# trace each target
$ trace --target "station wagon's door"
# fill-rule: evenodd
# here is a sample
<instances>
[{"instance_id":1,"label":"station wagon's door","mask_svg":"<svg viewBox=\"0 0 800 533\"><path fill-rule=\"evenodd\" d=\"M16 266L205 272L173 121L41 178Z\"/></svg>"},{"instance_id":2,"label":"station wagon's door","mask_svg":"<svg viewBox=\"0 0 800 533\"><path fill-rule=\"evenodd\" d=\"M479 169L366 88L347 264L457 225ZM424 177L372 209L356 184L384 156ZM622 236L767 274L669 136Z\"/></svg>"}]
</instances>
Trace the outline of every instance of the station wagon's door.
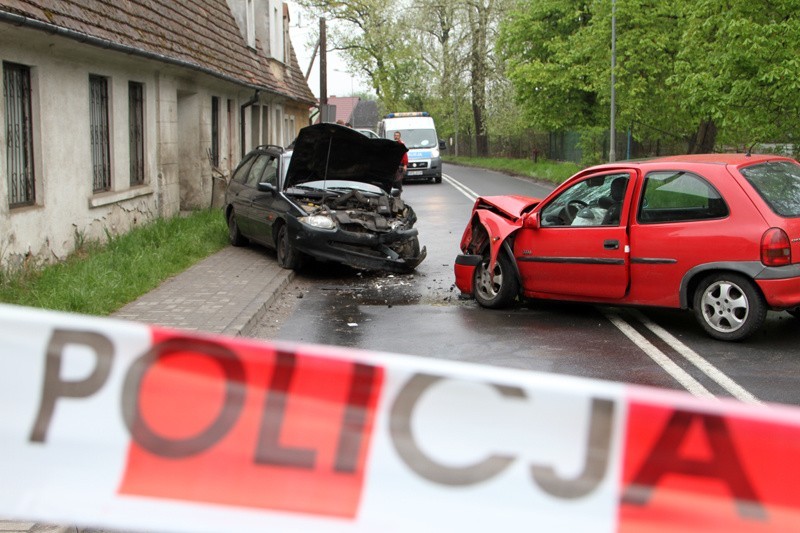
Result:
<instances>
[{"instance_id":1,"label":"station wagon's door","mask_svg":"<svg viewBox=\"0 0 800 533\"><path fill-rule=\"evenodd\" d=\"M278 204L283 204L278 191L278 170L279 156L270 156L266 162L263 171L256 184L256 189L251 207L253 213L254 227L261 237L261 242L269 246L275 246L272 229L274 223L279 214ZM263 184L272 185L271 189L264 189ZM285 211L286 205L281 208Z\"/></svg>"},{"instance_id":2,"label":"station wagon's door","mask_svg":"<svg viewBox=\"0 0 800 533\"><path fill-rule=\"evenodd\" d=\"M538 228L524 228L519 231L514 246L514 254L519 267L525 294L582 299L621 299L627 294L629 279L629 244L626 226L632 188L632 175L626 171L588 176L545 202L539 210L540 222Z\"/></svg>"}]
</instances>

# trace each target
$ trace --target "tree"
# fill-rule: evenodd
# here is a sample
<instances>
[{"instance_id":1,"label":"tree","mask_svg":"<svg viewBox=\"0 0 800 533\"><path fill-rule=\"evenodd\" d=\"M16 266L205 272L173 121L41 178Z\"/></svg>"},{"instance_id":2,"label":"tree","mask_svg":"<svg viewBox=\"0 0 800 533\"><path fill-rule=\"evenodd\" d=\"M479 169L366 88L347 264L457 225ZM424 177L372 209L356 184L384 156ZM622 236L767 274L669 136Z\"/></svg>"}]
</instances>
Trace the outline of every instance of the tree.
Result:
<instances>
[{"instance_id":1,"label":"tree","mask_svg":"<svg viewBox=\"0 0 800 533\"><path fill-rule=\"evenodd\" d=\"M688 151L713 151L717 135L727 142L739 143L782 138L793 132L800 107L798 46L800 39L798 20L792 16L800 5L794 0L779 3L747 0L713 1L616 0L617 42L616 90L619 124L641 124L635 133L652 137L676 135L685 140ZM572 0L531 0L521 2L502 25L499 47L519 99L529 117L543 127L556 130L606 127L610 96L610 54L611 2L576 2Z\"/></svg>"},{"instance_id":2,"label":"tree","mask_svg":"<svg viewBox=\"0 0 800 533\"><path fill-rule=\"evenodd\" d=\"M800 4L797 0L775 2L735 0L724 2L702 0L694 3L684 11L683 44L677 56L675 73L670 81L679 91L683 103L692 115L701 119L701 132L704 123L714 126L721 141L743 147L759 142L794 139L797 135L800 109L800 20L797 16Z\"/></svg>"},{"instance_id":3,"label":"tree","mask_svg":"<svg viewBox=\"0 0 800 533\"><path fill-rule=\"evenodd\" d=\"M489 155L488 136L486 122L486 87L489 74L488 49L488 35L491 18L493 14L494 0L466 0L471 39L470 60L472 110L476 136L476 147L477 155L485 157Z\"/></svg>"},{"instance_id":4,"label":"tree","mask_svg":"<svg viewBox=\"0 0 800 533\"><path fill-rule=\"evenodd\" d=\"M344 52L348 66L355 72L362 72L370 82L378 97L387 109L400 110L417 105L424 99L428 70L419 57L418 47L414 43L414 35L405 31L406 23L394 5L377 0L332 1L326 0L299 0L301 5L315 14L339 22L329 33L329 50L340 50Z\"/></svg>"},{"instance_id":5,"label":"tree","mask_svg":"<svg viewBox=\"0 0 800 533\"><path fill-rule=\"evenodd\" d=\"M453 121L440 121L456 124L464 82L468 79L471 107L479 154L488 155L486 86L494 81L493 47L497 0L408 0L408 4L388 4L375 0L299 0L300 4L313 13L336 21L329 34L330 50L342 50L352 71L362 73L369 79L385 110L393 111L437 109L448 113L453 110Z\"/></svg>"}]
</instances>

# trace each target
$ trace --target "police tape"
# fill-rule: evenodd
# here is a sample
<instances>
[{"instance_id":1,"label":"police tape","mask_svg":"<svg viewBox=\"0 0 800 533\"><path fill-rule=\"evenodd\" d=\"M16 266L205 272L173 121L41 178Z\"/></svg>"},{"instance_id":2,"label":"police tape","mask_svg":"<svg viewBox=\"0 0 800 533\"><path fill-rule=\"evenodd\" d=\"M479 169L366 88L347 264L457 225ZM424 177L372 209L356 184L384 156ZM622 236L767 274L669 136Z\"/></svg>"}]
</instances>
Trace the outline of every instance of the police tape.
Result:
<instances>
[{"instance_id":1,"label":"police tape","mask_svg":"<svg viewBox=\"0 0 800 533\"><path fill-rule=\"evenodd\" d=\"M685 394L592 380L374 352L203 335L120 321L0 305L0 517L130 530L190 532L235 531L708 531L788 531L800 525L800 410L783 406L748 406L728 401L701 401Z\"/></svg>"}]
</instances>

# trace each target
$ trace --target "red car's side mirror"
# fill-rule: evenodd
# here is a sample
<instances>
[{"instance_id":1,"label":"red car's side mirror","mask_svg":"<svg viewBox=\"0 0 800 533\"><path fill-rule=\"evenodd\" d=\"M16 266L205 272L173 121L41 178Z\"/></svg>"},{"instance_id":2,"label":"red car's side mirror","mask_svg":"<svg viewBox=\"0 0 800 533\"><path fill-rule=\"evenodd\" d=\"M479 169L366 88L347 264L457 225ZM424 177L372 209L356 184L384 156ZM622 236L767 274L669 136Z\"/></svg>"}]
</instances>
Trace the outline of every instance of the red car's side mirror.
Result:
<instances>
[{"instance_id":1,"label":"red car's side mirror","mask_svg":"<svg viewBox=\"0 0 800 533\"><path fill-rule=\"evenodd\" d=\"M533 212L525 216L523 220L523 224L522 224L524 228L535 229L539 229L540 225L539 214L538 212Z\"/></svg>"}]
</instances>

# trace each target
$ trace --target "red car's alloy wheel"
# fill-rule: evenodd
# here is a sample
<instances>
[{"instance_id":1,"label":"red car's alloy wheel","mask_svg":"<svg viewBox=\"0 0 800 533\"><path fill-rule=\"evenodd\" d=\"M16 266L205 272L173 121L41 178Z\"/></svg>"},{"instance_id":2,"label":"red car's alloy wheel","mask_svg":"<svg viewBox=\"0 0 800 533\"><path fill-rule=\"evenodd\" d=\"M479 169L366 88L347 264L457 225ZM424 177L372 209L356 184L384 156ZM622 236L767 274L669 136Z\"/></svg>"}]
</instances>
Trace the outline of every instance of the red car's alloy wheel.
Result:
<instances>
[{"instance_id":1,"label":"red car's alloy wheel","mask_svg":"<svg viewBox=\"0 0 800 533\"><path fill-rule=\"evenodd\" d=\"M761 326L766 316L767 308L763 297L752 282L740 275L723 273L709 276L702 281L695 295L695 312L700 323L711 337L723 340L735 341L747 338Z\"/></svg>"},{"instance_id":2,"label":"red car's alloy wheel","mask_svg":"<svg viewBox=\"0 0 800 533\"><path fill-rule=\"evenodd\" d=\"M514 266L506 254L502 253L498 256L493 269L489 269L490 259L487 255L476 268L473 280L474 296L481 306L489 308L501 308L510 306L514 301L519 290L519 284L514 271Z\"/></svg>"}]
</instances>

